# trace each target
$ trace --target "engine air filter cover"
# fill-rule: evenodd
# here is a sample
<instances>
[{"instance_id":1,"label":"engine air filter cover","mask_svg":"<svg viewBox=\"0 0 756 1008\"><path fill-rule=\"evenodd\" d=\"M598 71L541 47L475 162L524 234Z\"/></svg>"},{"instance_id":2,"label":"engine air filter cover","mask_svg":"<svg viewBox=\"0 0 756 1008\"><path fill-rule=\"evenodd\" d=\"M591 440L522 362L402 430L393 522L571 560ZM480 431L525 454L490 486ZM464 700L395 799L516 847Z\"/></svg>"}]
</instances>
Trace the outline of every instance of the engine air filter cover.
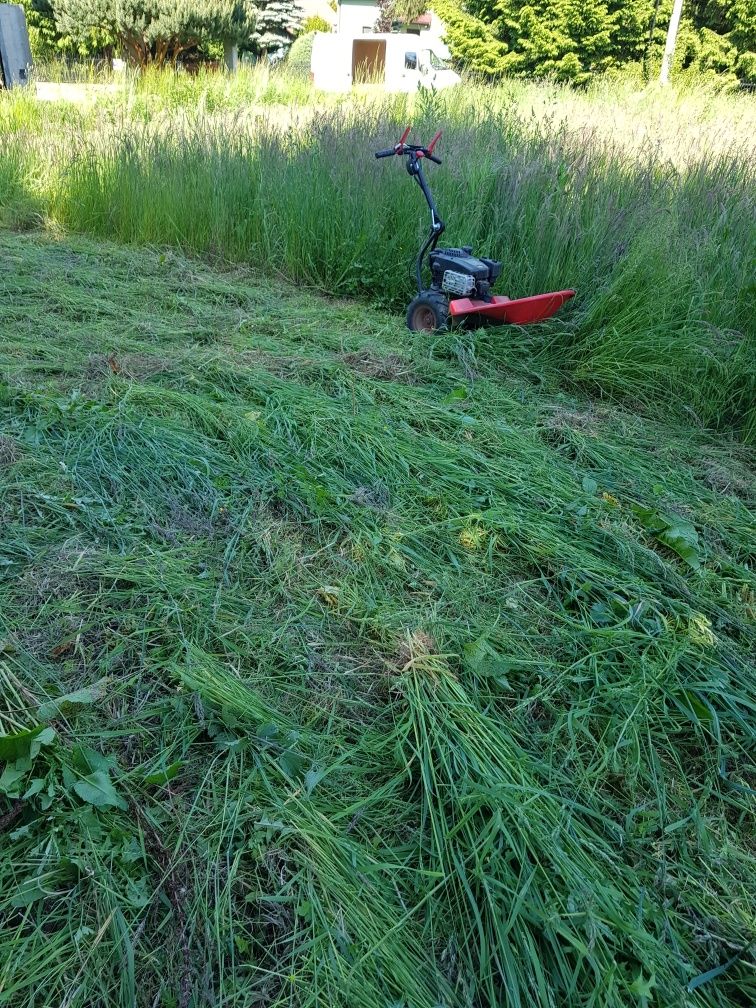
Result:
<instances>
[{"instance_id":1,"label":"engine air filter cover","mask_svg":"<svg viewBox=\"0 0 756 1008\"><path fill-rule=\"evenodd\" d=\"M458 272L451 270L446 270L443 275L441 287L444 292L451 294L462 296L466 296L474 290L475 286L475 278L471 275Z\"/></svg>"}]
</instances>

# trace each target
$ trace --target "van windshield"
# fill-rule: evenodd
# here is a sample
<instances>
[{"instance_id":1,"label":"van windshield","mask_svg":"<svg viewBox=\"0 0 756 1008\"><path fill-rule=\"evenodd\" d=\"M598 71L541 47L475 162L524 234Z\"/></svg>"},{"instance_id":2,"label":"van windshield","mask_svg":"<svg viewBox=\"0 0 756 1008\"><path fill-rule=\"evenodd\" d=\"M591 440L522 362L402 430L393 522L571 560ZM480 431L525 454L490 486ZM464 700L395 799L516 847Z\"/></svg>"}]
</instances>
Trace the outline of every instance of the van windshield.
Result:
<instances>
[{"instance_id":1,"label":"van windshield","mask_svg":"<svg viewBox=\"0 0 756 1008\"><path fill-rule=\"evenodd\" d=\"M443 59L438 56L430 49L428 52L429 61L432 68L436 70L447 69L449 64Z\"/></svg>"}]
</instances>

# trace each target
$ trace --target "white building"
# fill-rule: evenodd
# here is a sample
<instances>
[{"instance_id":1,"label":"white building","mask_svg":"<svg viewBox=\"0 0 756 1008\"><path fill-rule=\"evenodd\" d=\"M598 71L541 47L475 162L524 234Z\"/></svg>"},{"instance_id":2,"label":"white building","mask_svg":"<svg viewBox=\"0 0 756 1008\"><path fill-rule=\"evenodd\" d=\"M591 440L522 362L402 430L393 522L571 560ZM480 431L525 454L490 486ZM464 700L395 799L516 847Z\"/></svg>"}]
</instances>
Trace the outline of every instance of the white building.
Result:
<instances>
[{"instance_id":1,"label":"white building","mask_svg":"<svg viewBox=\"0 0 756 1008\"><path fill-rule=\"evenodd\" d=\"M369 0L339 0L337 8L335 31L353 37L373 32L380 13L378 4ZM428 11L410 23L401 26L401 32L422 36L423 42L441 55L448 57L448 51L442 42L445 31L443 23L434 12Z\"/></svg>"},{"instance_id":2,"label":"white building","mask_svg":"<svg viewBox=\"0 0 756 1008\"><path fill-rule=\"evenodd\" d=\"M413 93L420 88L441 89L459 84L461 78L448 64L450 53L443 40L446 28L436 14L429 11L409 23L395 23L389 33L375 30L381 13L377 0L337 0L334 29L330 32L315 34L311 62L312 79L317 89L333 92L347 91L355 84L381 85L386 91Z\"/></svg>"}]
</instances>

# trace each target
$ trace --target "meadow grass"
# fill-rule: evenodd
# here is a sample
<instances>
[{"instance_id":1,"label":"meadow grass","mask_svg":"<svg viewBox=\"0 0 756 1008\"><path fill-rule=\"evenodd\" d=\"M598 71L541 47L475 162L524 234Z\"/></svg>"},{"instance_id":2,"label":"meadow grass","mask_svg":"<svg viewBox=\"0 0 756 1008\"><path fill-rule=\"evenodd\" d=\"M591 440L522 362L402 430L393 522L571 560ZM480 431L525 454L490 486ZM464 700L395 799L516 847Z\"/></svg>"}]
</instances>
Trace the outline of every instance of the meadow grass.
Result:
<instances>
[{"instance_id":1,"label":"meadow grass","mask_svg":"<svg viewBox=\"0 0 756 1008\"><path fill-rule=\"evenodd\" d=\"M131 249L89 239L0 231L0 760L0 1006L94 1008L145 1006L526 1006L727 1008L756 1002L754 891L754 483L746 449L736 441L568 392L538 333L498 331L407 336L400 318L351 301L322 298L261 271L208 265L170 250Z\"/></svg>"},{"instance_id":2,"label":"meadow grass","mask_svg":"<svg viewBox=\"0 0 756 1008\"><path fill-rule=\"evenodd\" d=\"M710 83L667 90L607 80L582 93L561 87L507 82L495 88L470 82L462 90L426 96L384 96L367 86L354 96L319 96L303 81L260 68L233 77L156 74L125 81L122 93L80 108L9 95L0 100L0 217L16 228L41 222L131 243L174 246L186 252L252 264L330 294L356 297L399 312L412 293L411 261L426 224L422 199L398 163L374 162L371 151L394 141L403 122L413 120L417 137L443 127L443 168L429 170L451 243L467 242L505 263L499 289L514 296L570 286L579 294L557 321L539 331L543 361L560 369L564 381L662 415L669 411L751 441L756 437L756 333L753 322L755 103L752 96L721 94Z\"/></svg>"}]
</instances>

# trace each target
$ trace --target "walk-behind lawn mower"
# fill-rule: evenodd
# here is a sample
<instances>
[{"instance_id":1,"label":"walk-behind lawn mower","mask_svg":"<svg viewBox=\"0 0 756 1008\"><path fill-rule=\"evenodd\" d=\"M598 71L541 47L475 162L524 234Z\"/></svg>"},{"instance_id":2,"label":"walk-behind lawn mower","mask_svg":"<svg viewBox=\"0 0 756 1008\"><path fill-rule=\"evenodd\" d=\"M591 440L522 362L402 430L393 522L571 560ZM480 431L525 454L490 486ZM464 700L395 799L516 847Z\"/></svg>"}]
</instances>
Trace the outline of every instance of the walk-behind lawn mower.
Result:
<instances>
[{"instance_id":1,"label":"walk-behind lawn mower","mask_svg":"<svg viewBox=\"0 0 756 1008\"><path fill-rule=\"evenodd\" d=\"M410 130L409 126L395 147L376 152L375 157L407 156L406 170L418 183L429 206L431 217L431 232L419 251L416 266L417 296L409 303L406 319L411 331L434 331L446 328L450 319L467 319L477 324L488 322L495 324L511 323L522 325L541 321L555 314L564 303L575 294L574 290L546 293L514 300L502 295L491 295L491 288L501 273L502 263L493 260L474 256L471 247L451 248L437 248L438 241L445 228L423 172L422 162L425 158L440 166L441 160L432 153L441 135L440 130L426 147L406 143ZM423 286L423 264L427 254L431 275L430 287Z\"/></svg>"}]
</instances>

